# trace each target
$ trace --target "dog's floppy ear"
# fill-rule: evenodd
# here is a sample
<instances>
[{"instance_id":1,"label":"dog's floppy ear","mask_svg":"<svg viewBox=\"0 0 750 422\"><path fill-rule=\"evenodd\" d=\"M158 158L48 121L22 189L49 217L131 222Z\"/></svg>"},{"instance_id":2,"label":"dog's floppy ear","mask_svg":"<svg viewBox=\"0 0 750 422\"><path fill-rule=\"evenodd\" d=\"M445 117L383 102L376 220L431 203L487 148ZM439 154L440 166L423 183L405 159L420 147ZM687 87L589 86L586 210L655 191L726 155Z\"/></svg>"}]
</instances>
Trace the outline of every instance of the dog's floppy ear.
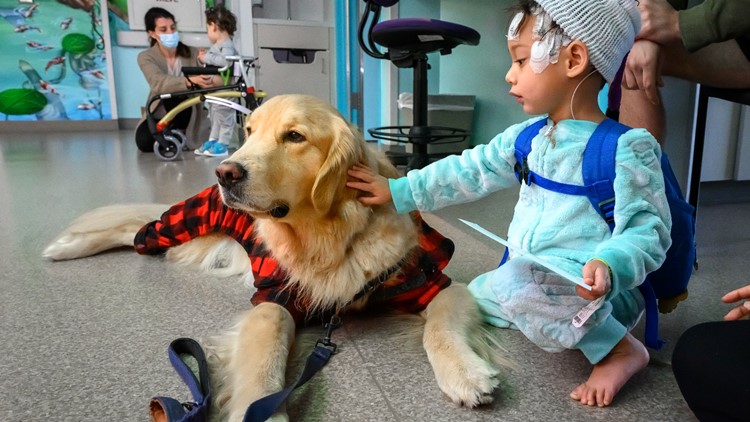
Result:
<instances>
[{"instance_id":1,"label":"dog's floppy ear","mask_svg":"<svg viewBox=\"0 0 750 422\"><path fill-rule=\"evenodd\" d=\"M332 122L332 138L327 156L316 178L312 191L312 203L317 212L328 213L331 209L333 203L342 197L346 189L347 171L353 165L361 161L363 157L364 142L359 131L340 116L336 116Z\"/></svg>"}]
</instances>

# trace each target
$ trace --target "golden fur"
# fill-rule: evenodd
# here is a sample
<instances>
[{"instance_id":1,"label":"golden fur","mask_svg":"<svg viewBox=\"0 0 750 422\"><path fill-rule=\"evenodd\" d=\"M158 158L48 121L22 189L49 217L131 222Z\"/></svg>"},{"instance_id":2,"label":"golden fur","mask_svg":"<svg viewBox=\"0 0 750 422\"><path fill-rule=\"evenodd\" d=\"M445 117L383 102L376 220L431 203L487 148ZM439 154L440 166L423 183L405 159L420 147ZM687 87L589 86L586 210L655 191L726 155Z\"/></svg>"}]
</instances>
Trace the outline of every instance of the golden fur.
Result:
<instances>
[{"instance_id":1,"label":"golden fur","mask_svg":"<svg viewBox=\"0 0 750 422\"><path fill-rule=\"evenodd\" d=\"M333 107L309 96L290 95L271 98L247 118L246 141L241 148L217 167L223 199L227 205L251 214L255 219L255 229L294 284L318 306L346 305L362 288L366 282L409 255L417 244L417 229L410 216L396 214L392 206L365 207L357 199L357 191L346 188L347 171L354 163L364 163L388 177L398 176L397 171L383 155L368 147L355 127L346 122ZM421 314L425 320L423 344L441 390L456 404L471 407L492 401L492 393L498 384L497 349L486 337L477 305L463 284L454 284L440 292ZM240 421L250 402L283 388L289 351L295 341L295 326L289 311L274 303L265 303L245 312L236 327L214 346L222 369L219 402L228 419ZM141 205L120 205L92 211L82 216L45 249L44 256L53 259L69 259L93 254L109 248L132 245L133 235L143 224L158 217L165 206ZM197 265L207 271L222 271L223 275L249 272L249 261L238 244L215 235L202 237L170 250L167 257L184 265ZM283 410L272 419L287 420ZM362 305L368 298L364 298L350 307Z\"/></svg>"}]
</instances>

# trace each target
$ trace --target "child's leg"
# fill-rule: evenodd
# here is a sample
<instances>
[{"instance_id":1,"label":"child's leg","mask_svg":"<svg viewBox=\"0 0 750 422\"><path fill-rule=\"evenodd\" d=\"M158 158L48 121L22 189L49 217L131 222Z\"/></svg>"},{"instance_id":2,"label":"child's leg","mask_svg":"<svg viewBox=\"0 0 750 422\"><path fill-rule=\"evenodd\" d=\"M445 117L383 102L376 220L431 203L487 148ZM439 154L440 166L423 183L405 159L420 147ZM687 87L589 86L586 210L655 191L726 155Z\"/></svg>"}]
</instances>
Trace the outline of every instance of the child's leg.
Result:
<instances>
[{"instance_id":1,"label":"child's leg","mask_svg":"<svg viewBox=\"0 0 750 422\"><path fill-rule=\"evenodd\" d=\"M217 135L216 139L221 143L228 147L234 135L236 119L236 111L230 107L213 105L216 109L214 119L212 120L212 124L217 126ZM213 134L213 125L212 127L212 136Z\"/></svg>"},{"instance_id":2,"label":"child's leg","mask_svg":"<svg viewBox=\"0 0 750 422\"><path fill-rule=\"evenodd\" d=\"M605 358L595 364L591 374L588 379L577 387L570 393L570 397L584 404L591 406L597 405L601 407L610 405L614 397L630 378L646 366L649 360L649 355L644 345L628 332L615 346Z\"/></svg>"},{"instance_id":3,"label":"child's leg","mask_svg":"<svg viewBox=\"0 0 750 422\"><path fill-rule=\"evenodd\" d=\"M595 366L589 378L570 393L570 397L587 405L608 406L612 401L614 397L630 378L646 366L649 360L649 355L644 345L632 336L629 332L637 323L644 308L643 298L637 289L622 293L610 301L612 312L602 324L588 333L577 346Z\"/></svg>"},{"instance_id":4,"label":"child's leg","mask_svg":"<svg viewBox=\"0 0 750 422\"><path fill-rule=\"evenodd\" d=\"M475 299L482 313L483 318L486 323L501 328L510 328L517 329L509 320L502 310L501 306L498 304L497 297L493 292L492 287L493 272L483 273L470 282L468 286L469 291Z\"/></svg>"},{"instance_id":5,"label":"child's leg","mask_svg":"<svg viewBox=\"0 0 750 422\"><path fill-rule=\"evenodd\" d=\"M209 140L218 141L221 130L221 113L220 109L225 107L215 104L210 104L208 110L208 116L210 123L210 131Z\"/></svg>"}]
</instances>

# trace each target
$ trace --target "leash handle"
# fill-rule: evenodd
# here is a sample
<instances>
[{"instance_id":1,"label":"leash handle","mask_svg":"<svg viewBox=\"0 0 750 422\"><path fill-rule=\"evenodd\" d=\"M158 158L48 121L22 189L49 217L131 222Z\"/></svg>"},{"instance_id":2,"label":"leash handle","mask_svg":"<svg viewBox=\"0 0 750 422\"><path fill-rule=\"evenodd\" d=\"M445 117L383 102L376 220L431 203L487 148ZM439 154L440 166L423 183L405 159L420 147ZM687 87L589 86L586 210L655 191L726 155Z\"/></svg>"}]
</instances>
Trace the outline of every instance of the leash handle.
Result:
<instances>
[{"instance_id":1,"label":"leash handle","mask_svg":"<svg viewBox=\"0 0 750 422\"><path fill-rule=\"evenodd\" d=\"M152 422L181 422L204 421L208 420L209 409L211 400L211 388L209 378L207 361L203 350L198 342L189 338L179 338L170 343L168 350L168 356L175 370L189 388L193 397L193 402L180 402L173 398L159 396L152 398L150 405L150 414ZM196 361L198 366L198 378L183 359L182 355L192 356Z\"/></svg>"}]
</instances>

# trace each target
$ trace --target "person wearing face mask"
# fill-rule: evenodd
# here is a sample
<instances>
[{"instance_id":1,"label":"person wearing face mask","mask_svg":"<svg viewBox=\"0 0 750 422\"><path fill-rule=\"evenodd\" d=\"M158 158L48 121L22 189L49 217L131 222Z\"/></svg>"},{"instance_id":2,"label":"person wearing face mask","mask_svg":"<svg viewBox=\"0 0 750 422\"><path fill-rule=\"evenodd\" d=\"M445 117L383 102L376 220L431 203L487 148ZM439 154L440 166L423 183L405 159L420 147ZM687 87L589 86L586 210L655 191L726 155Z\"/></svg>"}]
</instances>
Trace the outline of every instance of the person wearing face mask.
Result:
<instances>
[{"instance_id":1,"label":"person wearing face mask","mask_svg":"<svg viewBox=\"0 0 750 422\"><path fill-rule=\"evenodd\" d=\"M187 90L193 84L203 89L218 85L214 75L194 75L187 78L180 72L183 66L191 67L199 66L197 48L187 46L180 41L174 15L163 8L153 7L146 12L144 19L149 38L150 47L138 55L137 62L150 87L150 91L146 101L156 95ZM173 127L180 129L187 135L187 149L194 149L200 145L202 139L200 123L204 119L202 105L198 104L179 113L173 120ZM142 111L143 117L136 130L136 144L142 152L152 152L154 141L145 119L145 106ZM181 102L185 98L173 98L154 102L151 111L156 119L160 119L168 111Z\"/></svg>"}]
</instances>

